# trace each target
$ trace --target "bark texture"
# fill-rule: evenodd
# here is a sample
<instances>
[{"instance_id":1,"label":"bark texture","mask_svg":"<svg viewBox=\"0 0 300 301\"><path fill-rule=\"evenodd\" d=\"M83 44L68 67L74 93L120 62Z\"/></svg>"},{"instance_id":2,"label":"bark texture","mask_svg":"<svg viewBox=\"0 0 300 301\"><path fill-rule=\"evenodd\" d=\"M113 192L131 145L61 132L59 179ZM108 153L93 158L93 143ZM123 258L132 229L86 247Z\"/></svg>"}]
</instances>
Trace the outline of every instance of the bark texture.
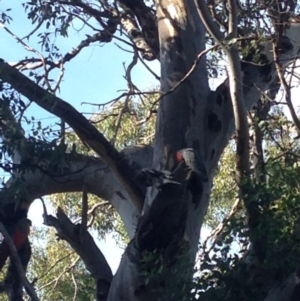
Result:
<instances>
[{"instance_id":1,"label":"bark texture","mask_svg":"<svg viewBox=\"0 0 300 301\"><path fill-rule=\"evenodd\" d=\"M203 56L190 76L184 78L194 64L195 59L205 48L205 30L199 13L200 1L188 0L156 0L157 13L156 20L142 1L119 1L136 16L138 23L124 23L123 26L130 26L127 31L132 31L132 25L140 25L143 35L144 51L148 53L150 59L159 56L161 63L161 90L165 93L160 101L159 106L154 147L147 147L127 149L121 155L109 143L87 120L70 105L39 87L4 61L0 61L0 78L21 93L45 109L61 118L71 126L85 144L89 145L102 159L65 154L57 164L62 168L52 171L47 160L37 162L40 168L33 172L22 172L22 182L26 190L26 198L28 202L42 196L60 192L79 191L84 184L88 192L110 201L121 217L131 240L124 253L118 270L114 278L103 257L88 234L83 237L78 236L76 228L60 209L56 218L48 216L48 223L55 227L62 238L69 242L83 259L87 267L97 281L99 292L98 300L119 301L167 300L171 301L180 300L182 292L174 293L174 278L166 275L173 275L179 279L178 267L182 262L191 268L197 252L200 232L208 206L214 174L223 151L234 131L234 117L228 79L213 92L209 88L205 56ZM203 189L197 208L193 203L191 194L175 190L150 191L144 202L145 191L134 180L141 167L151 167L160 170L166 169L170 171L176 168L174 153L183 148L192 148L199 154L207 174L207 181L203 183ZM266 42L263 46L267 62L263 67L246 62L241 65L244 107L249 110L260 98L262 91L268 90L274 82L276 75L270 43ZM148 281L143 275L143 252L151 249L147 241L142 240L147 235L152 238L166 263L167 274L157 275ZM287 64L293 60L299 49L299 24L292 24L282 39L282 48L278 61ZM1 193L6 200L12 195L19 180L14 176ZM291 296L296 286L292 276L287 281L282 292L285 296ZM93 249L97 263L90 259L83 248L83 240ZM279 294L274 287L270 292L267 301L277 301ZM180 235L171 235L170 224ZM158 39L156 31L152 32L146 25L153 29L156 25L157 19ZM143 217L139 217L143 208Z\"/></svg>"}]
</instances>

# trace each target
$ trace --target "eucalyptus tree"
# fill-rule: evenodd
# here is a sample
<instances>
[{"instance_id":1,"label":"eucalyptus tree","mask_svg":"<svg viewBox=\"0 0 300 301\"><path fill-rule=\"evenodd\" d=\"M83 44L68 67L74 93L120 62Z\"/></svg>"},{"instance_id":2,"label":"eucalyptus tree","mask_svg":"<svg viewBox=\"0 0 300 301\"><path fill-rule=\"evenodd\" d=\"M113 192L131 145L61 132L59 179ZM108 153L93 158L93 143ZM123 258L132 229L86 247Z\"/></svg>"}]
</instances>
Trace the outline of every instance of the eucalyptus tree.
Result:
<instances>
[{"instance_id":1,"label":"eucalyptus tree","mask_svg":"<svg viewBox=\"0 0 300 301\"><path fill-rule=\"evenodd\" d=\"M261 209L261 199L256 193L260 184L265 182L263 169L265 159L261 143L252 145L254 135L249 135L248 111L255 107L261 121L268 114L282 84L293 121L298 131L300 127L291 99L291 84L285 78L285 72L293 72L299 49L299 24L297 3L292 1L276 1L243 2L233 1L172 0L59 1L34 1L22 4L34 28L25 38L15 36L17 41L37 56L33 58L25 58L16 63L5 62L5 57L0 62L0 77L2 85L1 118L3 161L2 168L11 173L11 178L4 183L1 194L4 210L9 202L15 202L17 208L27 208L34 199L56 193L83 192L81 223L74 225L60 207L55 218L45 212L45 222L56 229L59 237L67 241L83 261L97 284L97 300L183 300L189 298L189 284L193 274L193 265L198 249L200 233L209 204L213 180L222 154L232 135L236 138L236 166L235 173L238 196L244 203L250 247L239 260L246 269L235 269L235 264L230 268L242 278L246 270L250 275L246 285L256 285L256 297L262 300L288 300L297 289L296 260L290 263L285 279L269 273L265 282L266 262L272 262L272 244L264 243L272 238L270 233L260 233L260 226L266 217ZM129 90L122 95L124 101L115 135L110 141L87 119L71 105L72 100L64 100L56 96L62 77L64 66L76 60L82 49L94 43L108 44L115 39L131 47L135 57L125 72ZM114 143L121 127L123 114L134 111L128 104L128 98L143 94L131 81L131 70L138 60L143 62L157 60L160 64L160 86L157 99L158 109L151 108L142 116L135 116L141 124L157 113L154 141L149 145L131 145L118 152ZM130 240L126 248L117 272L114 277L104 257L87 230L88 203L87 192L109 202L120 216ZM204 165L207 179L201 182L202 187L196 207L191 193L183 188L186 169L173 176L181 184L166 190L162 187L148 189L139 179L143 168L172 171L177 170L176 153L185 148L192 148ZM22 97L60 118L62 127L59 137L50 142L26 135L19 121L27 107ZM79 45L63 55L58 53L55 36L60 35L67 38L71 26L79 20L86 25L89 32ZM85 146L91 150L89 157L78 153L78 147L69 145L65 137L65 124L69 125ZM217 68L220 61L226 66L228 77L213 91L209 85L209 76L219 77L221 71ZM39 36L43 51L38 51L29 47L25 42L33 35ZM10 12L2 12L2 27L9 33ZM256 152L255 160L257 174L253 173L249 158L249 146ZM220 288L226 289L226 283L220 283L221 277L208 291L215 290L216 299ZM30 284L21 281L19 288L25 287L30 295ZM61 69L58 80L53 83L52 74ZM223 299L233 300L230 291ZM11 299L11 285L5 286ZM90 72L87 64L85 72ZM16 97L16 91L22 98Z\"/></svg>"}]
</instances>

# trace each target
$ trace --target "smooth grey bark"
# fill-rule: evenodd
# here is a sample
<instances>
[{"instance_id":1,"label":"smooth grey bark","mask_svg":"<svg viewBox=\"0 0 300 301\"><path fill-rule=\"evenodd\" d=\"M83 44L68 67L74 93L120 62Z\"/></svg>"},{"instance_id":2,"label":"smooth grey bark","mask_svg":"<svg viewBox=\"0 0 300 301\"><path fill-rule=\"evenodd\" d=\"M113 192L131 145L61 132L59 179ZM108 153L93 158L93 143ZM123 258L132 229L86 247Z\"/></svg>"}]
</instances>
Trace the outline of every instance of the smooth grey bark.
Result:
<instances>
[{"instance_id":1,"label":"smooth grey bark","mask_svg":"<svg viewBox=\"0 0 300 301\"><path fill-rule=\"evenodd\" d=\"M152 166L158 169L171 169L174 164L172 156L176 150L185 147L193 147L199 150L208 173L209 181L204 185L202 198L196 210L190 201L186 229L190 251L190 258L194 258L196 254L200 231L208 205L213 176L221 155L228 141L234 130L233 113L229 93L228 80L219 86L216 91L209 91L205 59L203 57L194 73L189 77L176 89L161 100L159 109L154 150L154 156ZM204 29L197 13L194 1L171 1L163 0L157 2L158 23L160 42L160 50L162 82L161 81L162 90L166 92L182 79L192 65L195 58L205 47ZM151 285L155 286L153 281L146 289L140 275L140 257L133 239L129 244L124 254L119 268L112 282L108 300L154 300L159 295L151 295ZM274 81L276 71L271 63L267 69L246 63L243 67L243 95L246 107L250 109L260 97L262 91L266 91ZM112 203L116 199L115 207L121 215L130 236L134 238L134 230L136 226L137 218L132 218L138 212L128 205L125 210L121 205L126 204L132 204L122 189L118 190L119 184L113 187L119 192L107 196ZM299 42L299 26L295 23L287 33L293 40L288 41L290 48L280 55L280 60L288 63L297 55ZM271 62L270 47L266 44L265 51ZM107 174L101 176L112 182ZM141 287L145 290L141 294ZM100 193L104 194L105 190Z\"/></svg>"},{"instance_id":2,"label":"smooth grey bark","mask_svg":"<svg viewBox=\"0 0 300 301\"><path fill-rule=\"evenodd\" d=\"M20 185L20 181L26 189L26 201L30 203L36 199L45 196L57 193L80 192L84 184L87 186L88 192L95 195L104 200L109 200L119 214L124 224L126 230L130 238L134 236L139 214L133 205L127 193L121 184L105 163L100 158L87 156L76 154L65 154L57 164L61 167L54 171L48 168L49 162L46 160L40 163L41 168L37 168L33 171L26 171L19 175L14 175L7 183L7 188L0 192L1 200L5 203L13 200L13 196ZM152 147L148 146L127 147L122 152L129 161L135 163L136 168L141 167L150 167L153 151Z\"/></svg>"},{"instance_id":3,"label":"smooth grey bark","mask_svg":"<svg viewBox=\"0 0 300 301\"><path fill-rule=\"evenodd\" d=\"M97 246L92 236L86 229L82 230L82 224L73 224L65 214L61 208L58 208L57 213L57 219L51 215L44 216L45 221L46 225L53 226L56 230L59 237L64 240L68 242L75 251L82 259L87 269L91 274L95 280L97 284L97 301L106 300L109 290L111 281L113 277L111 269L106 260L104 256Z\"/></svg>"},{"instance_id":4,"label":"smooth grey bark","mask_svg":"<svg viewBox=\"0 0 300 301\"><path fill-rule=\"evenodd\" d=\"M232 106L229 94L229 85L227 80L214 91L209 91L207 81L204 58L202 63L191 76L174 91L161 100L158 115L154 153L153 167L158 169L169 168L173 167L172 153L183 147L194 147L200 150L208 173L209 181L203 188L203 193L198 210L190 206L187 220L186 231L189 239L191 258L195 258L200 231L209 202L212 179L221 155L230 138L234 131L234 123ZM195 11L192 2L186 1L186 7L179 1L160 1L158 5L159 35L160 33L162 86L163 91L167 91L183 78L188 69L195 56L204 49L204 40L200 33L204 31L198 18L198 22L200 37L188 26L195 20L194 14L185 15L187 6L190 11ZM132 240L123 256L119 269L113 280L108 300L145 300L137 293L140 282L138 262L134 262L138 257L136 249ZM272 84L276 75L272 57L270 53L271 46L266 42L264 51L271 63L265 68L246 63L242 66L244 87L243 94L246 107L250 109L260 97L262 92L267 90ZM296 41L283 38L286 47L279 59L287 64L295 58L299 49ZM298 23L285 33L295 39L295 30L298 31ZM198 44L197 53L193 53L190 49L195 49ZM150 292L145 289L145 295L149 297ZM184 47L193 46L189 48L190 52ZM188 39L188 43L182 43Z\"/></svg>"},{"instance_id":5,"label":"smooth grey bark","mask_svg":"<svg viewBox=\"0 0 300 301\"><path fill-rule=\"evenodd\" d=\"M173 92L165 96L160 102L157 121L153 163L153 167L157 169L171 169L174 164L172 156L177 150L188 147L192 147L199 150L207 168L207 160L209 156L205 148L205 120L206 108L210 91L209 89L205 57L199 63L193 74ZM192 66L196 56L205 49L205 32L193 1L160 1L157 9L157 13L160 42L161 72L161 88L164 93L168 91L177 84L176 83L182 79ZM199 235L201 221L205 215L209 197L212 177L209 177L209 181L204 184L203 193L206 197L201 200L202 203L196 211L191 205L188 213L192 216L188 220L186 229L192 251L191 258L194 258L197 250Z\"/></svg>"}]
</instances>

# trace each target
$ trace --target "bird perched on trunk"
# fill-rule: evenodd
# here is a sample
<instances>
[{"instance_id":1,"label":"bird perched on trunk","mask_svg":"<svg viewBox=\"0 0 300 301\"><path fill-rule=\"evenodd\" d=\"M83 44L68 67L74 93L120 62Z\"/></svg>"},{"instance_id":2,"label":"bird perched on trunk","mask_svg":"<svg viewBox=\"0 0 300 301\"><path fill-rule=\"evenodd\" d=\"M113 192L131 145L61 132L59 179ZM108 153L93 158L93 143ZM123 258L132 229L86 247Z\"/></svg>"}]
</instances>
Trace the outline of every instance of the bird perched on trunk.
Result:
<instances>
[{"instance_id":1,"label":"bird perched on trunk","mask_svg":"<svg viewBox=\"0 0 300 301\"><path fill-rule=\"evenodd\" d=\"M203 186L202 182L207 182L208 179L205 166L203 161L199 153L195 149L191 148L187 148L176 151L175 160L178 164L177 168L174 170L173 175L178 170L184 165L189 172L186 178L187 184L187 188L191 193L193 197L193 202L197 209L203 190Z\"/></svg>"},{"instance_id":2,"label":"bird perched on trunk","mask_svg":"<svg viewBox=\"0 0 300 301\"><path fill-rule=\"evenodd\" d=\"M17 250L18 251L22 250L22 248L27 241L28 243L28 236L30 232L30 228L32 224L30 219L25 218L20 220L15 224L16 225L7 228L7 230L11 237L14 243ZM10 255L11 254L10 249L7 243L4 239L0 246L0 270L2 269L7 259Z\"/></svg>"},{"instance_id":3,"label":"bird perched on trunk","mask_svg":"<svg viewBox=\"0 0 300 301\"><path fill-rule=\"evenodd\" d=\"M204 165L203 161L200 155L195 149L191 148L186 148L180 150L176 152L176 161L179 163L184 163L189 170L197 174L199 177L203 182L207 182L208 180L206 169Z\"/></svg>"}]
</instances>

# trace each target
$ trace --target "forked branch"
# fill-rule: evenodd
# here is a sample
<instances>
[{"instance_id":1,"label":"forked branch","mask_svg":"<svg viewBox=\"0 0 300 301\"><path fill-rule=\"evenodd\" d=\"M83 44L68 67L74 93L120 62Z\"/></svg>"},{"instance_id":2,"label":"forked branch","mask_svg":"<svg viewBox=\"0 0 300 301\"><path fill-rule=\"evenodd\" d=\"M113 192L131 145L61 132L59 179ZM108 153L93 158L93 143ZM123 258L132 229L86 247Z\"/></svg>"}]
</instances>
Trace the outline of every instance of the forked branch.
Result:
<instances>
[{"instance_id":1,"label":"forked branch","mask_svg":"<svg viewBox=\"0 0 300 301\"><path fill-rule=\"evenodd\" d=\"M138 211L141 212L142 208L144 194L139 184L134 181L135 176L135 172L128 163L127 161L93 125L80 113L68 103L48 92L30 80L30 79L2 60L0 60L0 78L9 84L20 93L46 110L60 118L70 125L82 141L90 147L105 161L124 187Z\"/></svg>"}]
</instances>

